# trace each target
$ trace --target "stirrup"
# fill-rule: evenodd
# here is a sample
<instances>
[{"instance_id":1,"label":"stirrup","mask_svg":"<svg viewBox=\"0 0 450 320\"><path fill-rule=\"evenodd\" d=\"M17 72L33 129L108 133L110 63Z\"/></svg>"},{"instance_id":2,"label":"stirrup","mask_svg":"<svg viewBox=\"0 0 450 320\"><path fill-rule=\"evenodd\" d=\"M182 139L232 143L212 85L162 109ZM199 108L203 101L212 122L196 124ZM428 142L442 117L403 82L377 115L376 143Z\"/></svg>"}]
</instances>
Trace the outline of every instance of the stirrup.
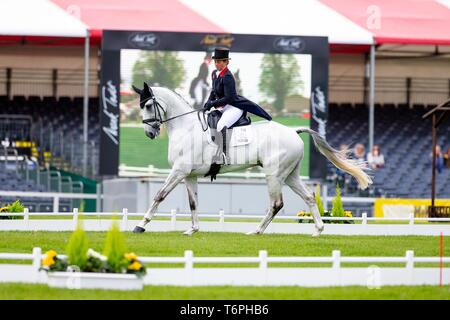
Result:
<instances>
[{"instance_id":1,"label":"stirrup","mask_svg":"<svg viewBox=\"0 0 450 320\"><path fill-rule=\"evenodd\" d=\"M223 152L219 155L217 155L213 156L212 161L214 163L224 165L228 165L230 164L230 160L228 156L224 153Z\"/></svg>"}]
</instances>

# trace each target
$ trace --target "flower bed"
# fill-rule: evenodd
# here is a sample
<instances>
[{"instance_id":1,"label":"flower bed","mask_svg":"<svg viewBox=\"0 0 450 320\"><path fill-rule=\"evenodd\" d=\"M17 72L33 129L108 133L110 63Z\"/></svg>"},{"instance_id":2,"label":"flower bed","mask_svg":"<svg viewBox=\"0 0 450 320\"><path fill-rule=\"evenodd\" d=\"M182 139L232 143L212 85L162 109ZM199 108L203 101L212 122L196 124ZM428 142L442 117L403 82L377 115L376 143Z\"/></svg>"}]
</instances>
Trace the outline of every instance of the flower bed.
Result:
<instances>
[{"instance_id":1,"label":"flower bed","mask_svg":"<svg viewBox=\"0 0 450 320\"><path fill-rule=\"evenodd\" d=\"M72 289L106 289L129 290L140 290L143 286L143 278L146 273L146 268L138 259L137 255L132 252L126 252L126 248L123 236L120 232L117 223L114 223L106 238L103 255L88 247L87 237L80 224L77 229L72 235L67 246L67 256L58 256L57 252L53 250L47 251L43 257L41 270L48 271L48 285L52 287L62 287Z\"/></svg>"},{"instance_id":2,"label":"flower bed","mask_svg":"<svg viewBox=\"0 0 450 320\"><path fill-rule=\"evenodd\" d=\"M341 199L340 190L338 185L336 185L336 196L331 203L333 204L331 212L325 211L323 205L320 195L320 190L319 185L316 190L315 197L316 202L319 212L322 217L343 217L352 218L353 216L351 211L344 211L343 204ZM352 220L326 220L330 223L349 224L353 224L355 222ZM301 211L297 213L297 216L302 217L312 217L312 214L309 212ZM299 223L313 223L313 219L299 219Z\"/></svg>"}]
</instances>

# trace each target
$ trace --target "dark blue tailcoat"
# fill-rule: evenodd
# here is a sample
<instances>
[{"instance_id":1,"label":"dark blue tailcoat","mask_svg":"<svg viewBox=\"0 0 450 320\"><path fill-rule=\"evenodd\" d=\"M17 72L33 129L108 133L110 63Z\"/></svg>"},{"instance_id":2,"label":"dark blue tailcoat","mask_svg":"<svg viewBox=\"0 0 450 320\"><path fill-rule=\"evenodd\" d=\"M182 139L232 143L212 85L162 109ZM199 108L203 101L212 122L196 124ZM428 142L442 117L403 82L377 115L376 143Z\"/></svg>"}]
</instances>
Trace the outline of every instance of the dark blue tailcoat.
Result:
<instances>
[{"instance_id":1,"label":"dark blue tailcoat","mask_svg":"<svg viewBox=\"0 0 450 320\"><path fill-rule=\"evenodd\" d=\"M227 68L221 71L220 76L216 76L216 70L212 74L212 91L208 100L215 107L226 106L224 105L229 104L235 107L266 119L268 120L272 120L272 117L258 105L242 96L238 95L236 91L236 86L234 77L232 73Z\"/></svg>"}]
</instances>

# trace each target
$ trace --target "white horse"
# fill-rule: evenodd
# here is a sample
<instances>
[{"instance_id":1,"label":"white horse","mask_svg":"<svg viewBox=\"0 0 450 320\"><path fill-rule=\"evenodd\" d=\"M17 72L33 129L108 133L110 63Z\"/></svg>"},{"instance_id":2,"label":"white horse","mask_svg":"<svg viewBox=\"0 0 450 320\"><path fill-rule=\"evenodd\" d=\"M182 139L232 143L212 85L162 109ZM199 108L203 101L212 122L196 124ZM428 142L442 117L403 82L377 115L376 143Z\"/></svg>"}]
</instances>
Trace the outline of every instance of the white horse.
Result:
<instances>
[{"instance_id":1,"label":"white horse","mask_svg":"<svg viewBox=\"0 0 450 320\"><path fill-rule=\"evenodd\" d=\"M246 234L262 234L277 213L283 207L282 188L284 182L304 200L311 210L315 226L313 236L319 236L324 228L313 194L300 179L299 171L304 152L304 144L298 134L302 132L306 132L311 135L315 145L321 153L337 167L352 175L358 182L360 188L365 189L372 183L371 179L362 169L362 165L347 157L348 152L335 150L316 132L308 128L301 127L296 129L290 128L273 121L262 121L251 124L252 136L251 142L245 145L229 146L230 164L222 167L219 173L235 171L255 166L261 166L266 176L269 191L270 203L267 213L255 231ZM133 87L140 97L145 134L152 140L159 134L161 124L165 122L169 140L168 160L172 168L163 186L157 193L151 206L144 216L143 220L135 227L134 232L139 233L145 231L145 226L150 222L156 211L158 206L165 198L183 179L187 188L192 218L192 227L183 233L190 236L199 230L198 216L196 210L198 205L197 188L197 177L205 175L209 170L212 158L218 147L209 140L209 131L205 132L196 112L182 97L167 88L157 87L149 88L145 82L143 90Z\"/></svg>"}]
</instances>

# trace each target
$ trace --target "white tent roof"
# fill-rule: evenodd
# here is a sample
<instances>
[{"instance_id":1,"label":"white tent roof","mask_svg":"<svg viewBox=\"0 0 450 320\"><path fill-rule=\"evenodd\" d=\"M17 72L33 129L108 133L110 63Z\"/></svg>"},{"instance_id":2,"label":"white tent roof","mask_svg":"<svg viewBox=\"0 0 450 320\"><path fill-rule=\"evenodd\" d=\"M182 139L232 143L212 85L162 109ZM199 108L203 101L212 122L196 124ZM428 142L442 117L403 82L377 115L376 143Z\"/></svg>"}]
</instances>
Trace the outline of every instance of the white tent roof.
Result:
<instances>
[{"instance_id":1,"label":"white tent roof","mask_svg":"<svg viewBox=\"0 0 450 320\"><path fill-rule=\"evenodd\" d=\"M17 36L37 36L60 37L86 37L88 28L86 25L53 3L48 0L0 0L0 35Z\"/></svg>"},{"instance_id":2,"label":"white tent roof","mask_svg":"<svg viewBox=\"0 0 450 320\"><path fill-rule=\"evenodd\" d=\"M230 33L251 34L273 34L313 36L327 36L330 44L373 45L373 38L372 34L337 12L316 0L277 0L273 1L243 0L230 0L218 3L207 0L179 0L184 4Z\"/></svg>"}]
</instances>

